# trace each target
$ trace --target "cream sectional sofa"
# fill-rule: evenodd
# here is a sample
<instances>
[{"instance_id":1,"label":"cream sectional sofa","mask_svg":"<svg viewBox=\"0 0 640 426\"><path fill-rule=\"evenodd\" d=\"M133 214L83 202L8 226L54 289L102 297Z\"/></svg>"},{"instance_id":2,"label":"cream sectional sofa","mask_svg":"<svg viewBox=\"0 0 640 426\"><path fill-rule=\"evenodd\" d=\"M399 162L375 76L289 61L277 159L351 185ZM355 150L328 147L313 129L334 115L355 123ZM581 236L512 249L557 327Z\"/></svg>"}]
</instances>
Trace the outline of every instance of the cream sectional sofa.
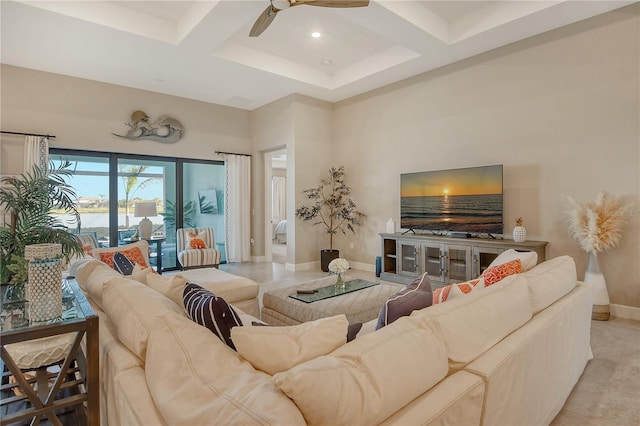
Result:
<instances>
[{"instance_id":1,"label":"cream sectional sofa","mask_svg":"<svg viewBox=\"0 0 640 426\"><path fill-rule=\"evenodd\" d=\"M527 272L506 278L490 287L416 312L374 332L375 320L364 325L357 339L271 375L257 369L248 360L220 341L212 332L186 318L183 308L146 285L131 278L115 277L107 279L105 267L89 263L78 270L77 279L100 317L101 377L101 416L104 425L295 424L358 425L384 424L527 425L548 424L558 413L591 357L590 334L592 297L590 289L576 280L575 265L572 258L564 256L546 261ZM262 329L276 334L285 329L250 326L253 317L240 313L247 332ZM257 344L252 357L278 357L278 353ZM306 323L296 327L314 328L315 324Z\"/></svg>"}]
</instances>

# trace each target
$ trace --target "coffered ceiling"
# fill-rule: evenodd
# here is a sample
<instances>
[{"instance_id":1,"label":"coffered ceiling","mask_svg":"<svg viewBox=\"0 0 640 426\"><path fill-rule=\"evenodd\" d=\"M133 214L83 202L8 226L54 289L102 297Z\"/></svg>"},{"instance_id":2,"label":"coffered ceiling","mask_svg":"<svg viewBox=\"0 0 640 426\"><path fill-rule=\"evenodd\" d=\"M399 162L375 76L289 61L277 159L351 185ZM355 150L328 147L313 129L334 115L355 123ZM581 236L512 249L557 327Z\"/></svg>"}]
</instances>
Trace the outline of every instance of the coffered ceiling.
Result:
<instances>
[{"instance_id":1,"label":"coffered ceiling","mask_svg":"<svg viewBox=\"0 0 640 426\"><path fill-rule=\"evenodd\" d=\"M260 37L248 37L252 24L269 4L269 0L169 1L2 1L0 5L1 29L0 59L2 63L137 88L251 110L292 93L300 93L332 102L341 100L447 64L565 25L633 3L629 1L450 1L371 0L369 6L358 8L327 8L302 5L281 11ZM313 38L311 32L321 32L321 37Z\"/></svg>"}]
</instances>

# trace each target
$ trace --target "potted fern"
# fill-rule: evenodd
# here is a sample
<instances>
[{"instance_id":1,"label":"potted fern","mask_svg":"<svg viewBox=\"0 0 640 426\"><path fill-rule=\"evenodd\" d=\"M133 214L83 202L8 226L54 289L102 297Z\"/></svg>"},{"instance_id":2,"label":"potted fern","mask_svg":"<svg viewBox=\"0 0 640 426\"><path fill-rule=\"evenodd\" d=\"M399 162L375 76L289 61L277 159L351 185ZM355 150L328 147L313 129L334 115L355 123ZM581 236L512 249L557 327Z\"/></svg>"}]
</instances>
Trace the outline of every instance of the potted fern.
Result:
<instances>
[{"instance_id":1,"label":"potted fern","mask_svg":"<svg viewBox=\"0 0 640 426\"><path fill-rule=\"evenodd\" d=\"M339 231L346 235L348 230L355 234L355 226L360 224L365 215L358 210L355 201L350 197L351 189L344 183L344 165L337 168L332 167L329 171L329 177L321 179L319 186L302 191L313 203L296 209L296 216L304 221L314 221L312 225L323 225L329 235L329 248L321 251L321 269L327 273L330 261L339 257L339 250L333 250L333 238Z\"/></svg>"},{"instance_id":2,"label":"potted fern","mask_svg":"<svg viewBox=\"0 0 640 426\"><path fill-rule=\"evenodd\" d=\"M67 260L75 254L82 255L82 245L68 231L68 227L52 214L54 211L73 216L71 225L76 224L78 231L80 227L80 215L77 208L75 191L66 181L71 175L70 162L65 160L57 166L51 161L47 172L36 166L30 171L18 176L3 177L0 189L0 209L4 212L5 222L0 231L1 248L0 255L3 261L0 266L0 282L13 284L18 293L27 281L27 270L28 264L24 257L25 246L44 243L57 243L62 245L62 256Z\"/></svg>"}]
</instances>

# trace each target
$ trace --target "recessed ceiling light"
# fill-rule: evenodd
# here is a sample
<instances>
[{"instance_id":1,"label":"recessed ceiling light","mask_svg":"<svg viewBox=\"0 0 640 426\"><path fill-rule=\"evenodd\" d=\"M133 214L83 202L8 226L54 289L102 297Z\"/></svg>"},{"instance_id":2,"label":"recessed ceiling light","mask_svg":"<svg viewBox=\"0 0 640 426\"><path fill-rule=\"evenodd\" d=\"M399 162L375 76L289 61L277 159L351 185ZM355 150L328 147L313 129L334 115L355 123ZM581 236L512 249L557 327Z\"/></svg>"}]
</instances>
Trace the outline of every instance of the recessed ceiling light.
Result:
<instances>
[{"instance_id":1,"label":"recessed ceiling light","mask_svg":"<svg viewBox=\"0 0 640 426\"><path fill-rule=\"evenodd\" d=\"M332 63L333 62L329 59L325 59L327 60L323 60L322 63L325 65L331 65Z\"/></svg>"},{"instance_id":2,"label":"recessed ceiling light","mask_svg":"<svg viewBox=\"0 0 640 426\"><path fill-rule=\"evenodd\" d=\"M311 35L313 38L317 38L321 37L322 34L321 33L316 31L316 32L311 33Z\"/></svg>"}]
</instances>

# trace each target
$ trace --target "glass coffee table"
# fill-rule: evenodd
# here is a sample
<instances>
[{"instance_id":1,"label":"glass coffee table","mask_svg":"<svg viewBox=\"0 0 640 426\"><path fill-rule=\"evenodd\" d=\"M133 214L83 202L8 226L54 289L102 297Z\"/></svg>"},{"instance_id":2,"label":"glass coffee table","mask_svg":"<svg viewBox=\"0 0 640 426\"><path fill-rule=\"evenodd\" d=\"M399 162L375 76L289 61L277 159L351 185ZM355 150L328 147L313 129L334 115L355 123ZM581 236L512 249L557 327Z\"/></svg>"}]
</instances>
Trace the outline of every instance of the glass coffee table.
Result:
<instances>
[{"instance_id":1,"label":"glass coffee table","mask_svg":"<svg viewBox=\"0 0 640 426\"><path fill-rule=\"evenodd\" d=\"M381 306L389 297L399 291L404 286L392 284L369 282L365 280L358 280L344 276L345 286L344 290L335 289L336 276L332 275L325 278L318 279L294 286L268 291L263 294L263 305L260 318L271 325L296 325L301 323L341 314L345 314L350 323L360 322L364 323L378 317ZM307 294L298 293L299 289L305 290L322 289L315 293Z\"/></svg>"}]
</instances>

